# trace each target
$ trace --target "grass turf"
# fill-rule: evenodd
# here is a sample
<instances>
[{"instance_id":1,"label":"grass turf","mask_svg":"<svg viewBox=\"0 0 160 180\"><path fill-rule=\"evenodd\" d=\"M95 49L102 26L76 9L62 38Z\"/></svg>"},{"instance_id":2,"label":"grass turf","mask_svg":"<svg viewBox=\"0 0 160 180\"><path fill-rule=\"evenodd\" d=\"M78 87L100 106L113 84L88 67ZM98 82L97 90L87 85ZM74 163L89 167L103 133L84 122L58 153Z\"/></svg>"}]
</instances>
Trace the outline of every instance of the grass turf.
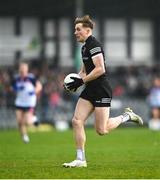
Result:
<instances>
[{"instance_id":1,"label":"grass turf","mask_svg":"<svg viewBox=\"0 0 160 180\"><path fill-rule=\"evenodd\" d=\"M64 132L58 132L54 130L50 132L42 132L30 133L31 142L28 144L24 144L21 140L17 131L16 130L2 131L0 133L0 178L13 179L65 179L106 179L119 178L137 179L141 178L145 179L154 178L160 178L160 132L152 132L145 128L127 128L119 128L108 135L101 137L97 135L93 129L86 129L87 137L86 154L88 162L88 167L75 169L71 168L63 168L61 164L75 159L75 147L71 130Z\"/></svg>"}]
</instances>

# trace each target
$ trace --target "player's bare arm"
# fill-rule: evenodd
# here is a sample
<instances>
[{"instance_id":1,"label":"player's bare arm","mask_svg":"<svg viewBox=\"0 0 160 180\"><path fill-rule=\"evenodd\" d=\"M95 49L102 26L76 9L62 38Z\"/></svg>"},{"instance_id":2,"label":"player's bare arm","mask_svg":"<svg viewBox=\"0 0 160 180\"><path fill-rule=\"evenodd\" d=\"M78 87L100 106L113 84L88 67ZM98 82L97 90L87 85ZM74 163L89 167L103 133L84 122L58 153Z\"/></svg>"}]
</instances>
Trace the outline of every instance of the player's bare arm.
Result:
<instances>
[{"instance_id":1,"label":"player's bare arm","mask_svg":"<svg viewBox=\"0 0 160 180\"><path fill-rule=\"evenodd\" d=\"M37 81L36 84L35 89L35 93L38 94L39 94L42 89L42 85L40 81Z\"/></svg>"},{"instance_id":2,"label":"player's bare arm","mask_svg":"<svg viewBox=\"0 0 160 180\"><path fill-rule=\"evenodd\" d=\"M97 78L105 73L104 60L102 53L99 54L94 56L93 55L92 59L95 66L95 67L88 75L83 78L84 83L97 79Z\"/></svg>"}]
</instances>

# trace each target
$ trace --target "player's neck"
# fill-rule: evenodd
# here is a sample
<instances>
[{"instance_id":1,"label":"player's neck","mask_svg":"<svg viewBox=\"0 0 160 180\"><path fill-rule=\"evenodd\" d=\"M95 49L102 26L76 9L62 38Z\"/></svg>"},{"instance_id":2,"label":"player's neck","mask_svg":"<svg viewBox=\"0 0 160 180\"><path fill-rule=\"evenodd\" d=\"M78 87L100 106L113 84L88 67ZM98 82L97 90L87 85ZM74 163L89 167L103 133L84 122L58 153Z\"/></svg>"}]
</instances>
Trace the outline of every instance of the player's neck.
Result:
<instances>
[{"instance_id":1,"label":"player's neck","mask_svg":"<svg viewBox=\"0 0 160 180\"><path fill-rule=\"evenodd\" d=\"M87 36L85 40L86 43L87 41L87 40L93 35L91 34Z\"/></svg>"}]
</instances>

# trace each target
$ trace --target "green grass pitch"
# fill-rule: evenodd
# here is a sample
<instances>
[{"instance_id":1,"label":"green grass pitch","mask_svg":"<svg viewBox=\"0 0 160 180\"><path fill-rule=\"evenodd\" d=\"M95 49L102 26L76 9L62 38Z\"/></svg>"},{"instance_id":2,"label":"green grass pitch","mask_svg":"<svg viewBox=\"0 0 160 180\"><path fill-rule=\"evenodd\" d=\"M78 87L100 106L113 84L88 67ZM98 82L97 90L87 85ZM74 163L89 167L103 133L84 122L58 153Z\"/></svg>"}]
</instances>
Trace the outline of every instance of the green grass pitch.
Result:
<instances>
[{"instance_id":1,"label":"green grass pitch","mask_svg":"<svg viewBox=\"0 0 160 180\"><path fill-rule=\"evenodd\" d=\"M153 132L145 128L132 128L130 127L126 128L119 128L113 131L109 135L103 136L98 136L93 129L86 129L87 137L86 154L88 162L88 168L63 168L61 164L75 159L75 147L72 135L72 131L70 130L63 132L58 132L55 130L48 132L42 132L30 133L31 142L29 144L25 144L20 140L19 134L16 130L2 131L0 133L0 179L7 179L47 179L110 179L114 178L125 179L125 178L132 179L139 179L160 178L160 132Z\"/></svg>"}]
</instances>

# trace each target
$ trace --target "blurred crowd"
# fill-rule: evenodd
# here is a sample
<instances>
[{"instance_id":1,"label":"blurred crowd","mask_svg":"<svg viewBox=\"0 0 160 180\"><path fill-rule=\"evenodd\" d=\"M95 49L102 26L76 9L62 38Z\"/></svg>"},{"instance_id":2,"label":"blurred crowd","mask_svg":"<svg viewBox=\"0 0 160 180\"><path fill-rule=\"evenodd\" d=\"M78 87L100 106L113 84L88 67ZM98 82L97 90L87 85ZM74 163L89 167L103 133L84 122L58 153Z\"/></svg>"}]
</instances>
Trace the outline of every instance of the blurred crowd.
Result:
<instances>
[{"instance_id":1,"label":"blurred crowd","mask_svg":"<svg viewBox=\"0 0 160 180\"><path fill-rule=\"evenodd\" d=\"M120 96L124 96L134 98L146 99L146 98L149 94L151 88L153 84L153 79L159 75L159 73L160 65L155 65L153 66L125 66L121 67L111 68L109 74L110 79L113 90L113 93L114 97Z\"/></svg>"},{"instance_id":2,"label":"blurred crowd","mask_svg":"<svg viewBox=\"0 0 160 180\"><path fill-rule=\"evenodd\" d=\"M153 83L153 79L159 74L160 65L153 66L127 66L111 67L107 70L109 75L109 79L113 90L113 97L119 97L126 96L140 98L146 98ZM43 85L43 90L39 98L41 100L41 104L45 106L49 102L52 106L56 106L60 98L66 95L63 88L63 80L65 76L69 73L77 71L75 69L59 68L55 68L46 64L41 66L37 65L39 63L33 63L30 68L30 72L36 75ZM0 68L0 106L12 106L13 104L12 99L13 101L14 95L10 89L11 83L13 77L17 72L16 68L10 67Z\"/></svg>"},{"instance_id":3,"label":"blurred crowd","mask_svg":"<svg viewBox=\"0 0 160 180\"><path fill-rule=\"evenodd\" d=\"M113 91L113 96L116 98L127 97L138 98L146 100L149 95L151 89L153 85L153 80L159 73L160 65L155 65L153 66L129 66L109 67L108 72L109 78ZM77 94L70 94L64 91L63 86L63 80L66 74L77 71L73 68L74 69L60 68L55 68L54 66L50 66L46 64L41 65L37 62L30 63L30 71L36 75L43 85L43 89L41 93L38 98L38 104L41 108L44 114L46 113L48 108L56 109L57 106L64 101L71 102L71 101L75 102ZM0 68L0 106L5 106L8 108L12 108L14 104L14 94L11 90L11 84L13 76L17 73L17 68L9 67Z\"/></svg>"}]
</instances>

